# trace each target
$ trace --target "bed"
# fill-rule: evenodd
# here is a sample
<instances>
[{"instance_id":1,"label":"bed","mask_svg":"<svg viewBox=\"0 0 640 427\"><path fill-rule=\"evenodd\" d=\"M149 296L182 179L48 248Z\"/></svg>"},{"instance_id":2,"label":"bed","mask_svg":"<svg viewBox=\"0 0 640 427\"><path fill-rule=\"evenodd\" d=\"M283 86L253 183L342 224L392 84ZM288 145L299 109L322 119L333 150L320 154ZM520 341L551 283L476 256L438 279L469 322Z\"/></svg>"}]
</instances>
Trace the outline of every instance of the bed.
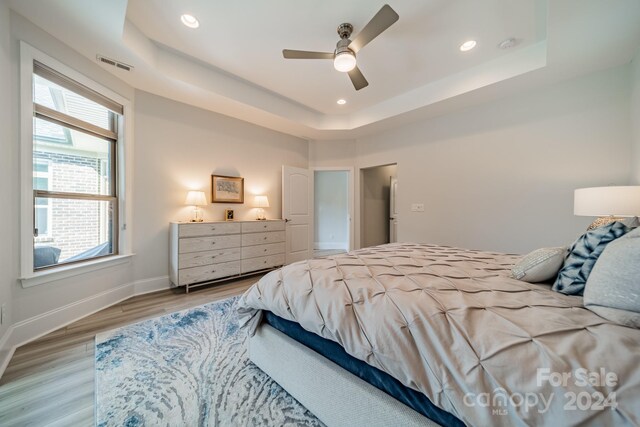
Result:
<instances>
[{"instance_id":1,"label":"bed","mask_svg":"<svg viewBox=\"0 0 640 427\"><path fill-rule=\"evenodd\" d=\"M552 292L549 285L528 283L509 278L510 269L520 256L419 244L392 244L292 264L265 276L242 296L237 305L241 322L250 329L250 358L328 425L368 425L367 415L385 426L380 417L388 416L407 425L574 425L584 423L603 425L640 425L640 330L609 322L583 307L582 298Z\"/></svg>"}]
</instances>

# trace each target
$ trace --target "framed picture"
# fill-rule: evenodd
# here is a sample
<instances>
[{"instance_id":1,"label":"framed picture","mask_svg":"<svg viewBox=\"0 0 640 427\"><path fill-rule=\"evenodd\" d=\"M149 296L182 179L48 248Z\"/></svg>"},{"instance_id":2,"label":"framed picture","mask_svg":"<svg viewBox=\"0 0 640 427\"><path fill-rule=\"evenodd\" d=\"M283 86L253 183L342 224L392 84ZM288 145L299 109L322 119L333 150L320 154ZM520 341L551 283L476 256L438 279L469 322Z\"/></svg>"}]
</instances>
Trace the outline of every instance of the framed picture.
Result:
<instances>
[{"instance_id":1,"label":"framed picture","mask_svg":"<svg viewBox=\"0 0 640 427\"><path fill-rule=\"evenodd\" d=\"M212 175L212 203L244 203L244 178L240 177L235 177Z\"/></svg>"},{"instance_id":2,"label":"framed picture","mask_svg":"<svg viewBox=\"0 0 640 427\"><path fill-rule=\"evenodd\" d=\"M226 209L225 212L225 221L233 221L234 219L234 210L230 209Z\"/></svg>"}]
</instances>

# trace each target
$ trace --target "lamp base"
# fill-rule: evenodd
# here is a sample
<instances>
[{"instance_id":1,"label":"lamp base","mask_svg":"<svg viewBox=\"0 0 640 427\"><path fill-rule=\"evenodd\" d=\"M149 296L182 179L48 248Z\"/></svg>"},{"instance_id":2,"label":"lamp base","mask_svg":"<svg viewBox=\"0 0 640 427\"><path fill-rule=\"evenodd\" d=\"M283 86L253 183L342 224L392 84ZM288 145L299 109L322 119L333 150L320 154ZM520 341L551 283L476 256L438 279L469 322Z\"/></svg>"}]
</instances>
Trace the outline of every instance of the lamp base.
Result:
<instances>
[{"instance_id":1,"label":"lamp base","mask_svg":"<svg viewBox=\"0 0 640 427\"><path fill-rule=\"evenodd\" d=\"M198 222L203 222L203 219L202 210L197 207L194 207L193 215L191 220L189 221L191 222L200 223Z\"/></svg>"},{"instance_id":2,"label":"lamp base","mask_svg":"<svg viewBox=\"0 0 640 427\"><path fill-rule=\"evenodd\" d=\"M263 208L258 208L257 211L257 215L256 220L266 220L266 218L265 213Z\"/></svg>"},{"instance_id":3,"label":"lamp base","mask_svg":"<svg viewBox=\"0 0 640 427\"><path fill-rule=\"evenodd\" d=\"M620 221L624 220L624 218L612 216L609 216L605 217L600 217L595 220L587 229L587 231L589 231L611 223L616 221Z\"/></svg>"}]
</instances>

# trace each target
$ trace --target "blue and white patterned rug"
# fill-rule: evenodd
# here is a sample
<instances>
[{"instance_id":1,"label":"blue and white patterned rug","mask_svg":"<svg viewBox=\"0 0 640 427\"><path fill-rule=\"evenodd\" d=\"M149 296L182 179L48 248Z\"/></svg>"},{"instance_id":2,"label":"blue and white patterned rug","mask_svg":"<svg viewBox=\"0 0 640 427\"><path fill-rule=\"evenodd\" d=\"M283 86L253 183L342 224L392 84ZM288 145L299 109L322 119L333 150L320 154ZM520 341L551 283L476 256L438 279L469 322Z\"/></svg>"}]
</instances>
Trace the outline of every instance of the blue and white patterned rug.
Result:
<instances>
[{"instance_id":1,"label":"blue and white patterned rug","mask_svg":"<svg viewBox=\"0 0 640 427\"><path fill-rule=\"evenodd\" d=\"M249 361L247 351L247 333L238 329L235 306L236 297L131 325L98 335L96 339L96 426L322 426L321 422L257 367Z\"/></svg>"}]
</instances>

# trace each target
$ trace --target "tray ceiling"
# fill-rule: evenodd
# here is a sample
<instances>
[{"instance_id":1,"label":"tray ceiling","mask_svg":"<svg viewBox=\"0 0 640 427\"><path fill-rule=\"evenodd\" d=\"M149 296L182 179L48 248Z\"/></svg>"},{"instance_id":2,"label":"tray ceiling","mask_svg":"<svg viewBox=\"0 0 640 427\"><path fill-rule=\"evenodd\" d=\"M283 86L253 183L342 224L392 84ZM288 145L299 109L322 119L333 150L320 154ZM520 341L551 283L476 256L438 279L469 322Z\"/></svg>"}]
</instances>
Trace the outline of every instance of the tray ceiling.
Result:
<instances>
[{"instance_id":1,"label":"tray ceiling","mask_svg":"<svg viewBox=\"0 0 640 427\"><path fill-rule=\"evenodd\" d=\"M281 49L332 51L339 38L335 27L344 22L352 23L356 34L382 6L385 1L356 0L349 1L325 0L321 2L273 0L216 1L202 0L115 0L105 1L63 0L34 0L27 2L14 0L10 7L95 62L98 53L135 66L131 73L101 64L102 67L137 88L298 136L310 138L346 138L390 127L407 120L437 115L516 90L520 90L628 62L640 43L640 1L620 0L613 3L591 0L526 1L500 0L473 1L463 0L387 1L400 16L399 21L358 53L358 63L371 85L356 93L346 75L335 70L331 60L283 60ZM184 12L197 16L201 26L195 30L185 27L179 19ZM477 41L476 49L462 53L458 47L470 38ZM510 37L516 38L516 46L501 50L497 44ZM337 105L338 98L347 100L345 105Z\"/></svg>"}]
</instances>

